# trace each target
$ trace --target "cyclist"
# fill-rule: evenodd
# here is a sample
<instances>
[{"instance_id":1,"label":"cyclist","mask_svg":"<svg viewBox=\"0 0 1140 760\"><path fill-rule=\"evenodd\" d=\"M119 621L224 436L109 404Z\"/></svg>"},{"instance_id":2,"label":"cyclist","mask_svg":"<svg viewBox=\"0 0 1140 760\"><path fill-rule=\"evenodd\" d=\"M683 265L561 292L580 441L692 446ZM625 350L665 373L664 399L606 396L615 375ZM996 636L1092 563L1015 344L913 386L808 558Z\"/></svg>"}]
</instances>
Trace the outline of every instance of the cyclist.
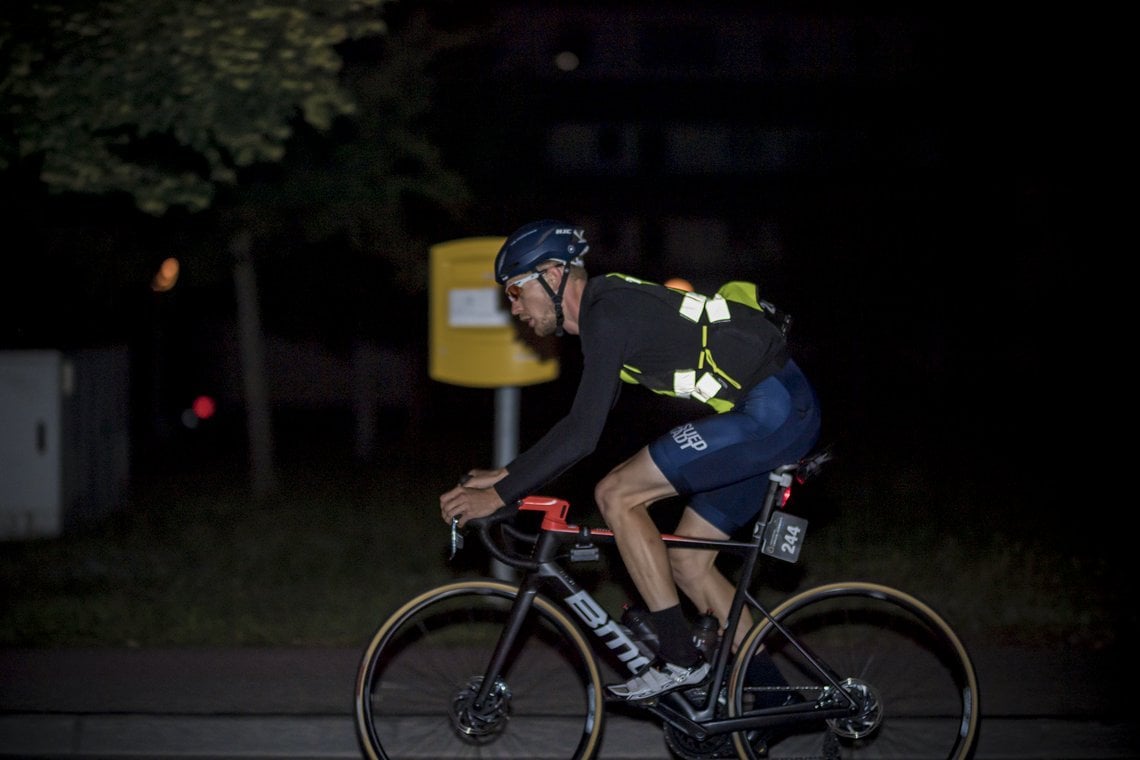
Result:
<instances>
[{"instance_id":1,"label":"cyclist","mask_svg":"<svg viewBox=\"0 0 1140 760\"><path fill-rule=\"evenodd\" d=\"M582 259L589 249L583 228L560 220L542 220L524 225L509 236L495 258L494 275L507 291L511 312L540 336L574 334L580 338L584 367L570 411L536 443L503 468L471 470L463 483L440 495L443 520L480 518L533 492L594 451L623 381L641 385L661 395L697 399L715 411L665 433L609 472L595 487L595 500L660 637L659 659L626 682L606 686L612 697L639 701L706 681L710 666L692 643L688 623L681 608L678 586L699 610L712 609L724 625L734 587L714 566L716 552L667 550L647 507L680 493L689 497L675 533L722 540L747 523L760 508L770 469L804 456L818 440L820 414L815 391L788 353L783 332L764 314L751 283L730 283L710 297L617 274L588 278Z\"/></svg>"}]
</instances>

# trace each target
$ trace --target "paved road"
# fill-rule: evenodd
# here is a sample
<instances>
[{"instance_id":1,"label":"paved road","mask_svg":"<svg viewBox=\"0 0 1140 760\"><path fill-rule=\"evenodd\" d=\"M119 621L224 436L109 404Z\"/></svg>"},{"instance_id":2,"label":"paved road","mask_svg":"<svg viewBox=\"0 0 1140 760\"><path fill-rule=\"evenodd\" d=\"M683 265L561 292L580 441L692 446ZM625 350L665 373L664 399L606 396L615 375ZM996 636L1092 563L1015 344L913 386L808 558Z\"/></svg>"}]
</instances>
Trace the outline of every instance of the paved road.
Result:
<instances>
[{"instance_id":1,"label":"paved road","mask_svg":"<svg viewBox=\"0 0 1140 760\"><path fill-rule=\"evenodd\" d=\"M0 650L0 756L27 758L295 758L361 758L352 721L352 691L359 651L347 649L108 650ZM1107 653L1065 653L1012 649L974 650L984 715L976 760L1033 759L1096 760L1140 757L1140 731L1125 710L1133 701L1124 699L1124 679L1136 671ZM667 759L660 730L651 723L611 715L601 756L606 760Z\"/></svg>"}]
</instances>

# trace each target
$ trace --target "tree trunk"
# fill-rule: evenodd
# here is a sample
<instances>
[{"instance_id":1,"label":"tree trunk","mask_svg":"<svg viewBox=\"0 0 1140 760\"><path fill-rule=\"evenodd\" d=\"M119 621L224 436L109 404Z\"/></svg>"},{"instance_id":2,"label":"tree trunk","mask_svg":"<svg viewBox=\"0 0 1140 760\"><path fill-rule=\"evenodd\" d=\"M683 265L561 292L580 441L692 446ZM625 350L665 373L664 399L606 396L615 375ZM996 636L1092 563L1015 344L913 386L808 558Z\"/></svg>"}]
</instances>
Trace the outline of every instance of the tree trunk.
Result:
<instances>
[{"instance_id":1,"label":"tree trunk","mask_svg":"<svg viewBox=\"0 0 1140 760\"><path fill-rule=\"evenodd\" d=\"M243 230L232 239L230 249L233 257L240 360L244 388L251 475L251 487L255 498L261 499L273 492L277 486L271 411L266 379L264 338L262 333L256 275L251 254L251 234Z\"/></svg>"}]
</instances>

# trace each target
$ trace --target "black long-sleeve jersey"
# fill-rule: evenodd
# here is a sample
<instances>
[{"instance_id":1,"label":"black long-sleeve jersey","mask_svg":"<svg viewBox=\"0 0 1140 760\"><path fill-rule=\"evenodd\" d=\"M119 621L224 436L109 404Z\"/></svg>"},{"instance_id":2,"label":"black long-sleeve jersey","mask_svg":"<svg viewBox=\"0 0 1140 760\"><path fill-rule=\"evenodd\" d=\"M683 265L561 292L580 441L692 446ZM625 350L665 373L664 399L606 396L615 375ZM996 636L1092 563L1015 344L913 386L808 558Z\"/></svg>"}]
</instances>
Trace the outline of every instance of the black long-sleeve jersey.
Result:
<instances>
[{"instance_id":1,"label":"black long-sleeve jersey","mask_svg":"<svg viewBox=\"0 0 1140 760\"><path fill-rule=\"evenodd\" d=\"M700 399L719 413L732 408L755 384L778 371L787 360L784 334L757 308L718 296L706 297L619 274L590 278L585 285L578 322L584 368L570 411L537 442L507 466L508 473L494 488L507 505L532 493L595 450L623 382L636 383L663 395Z\"/></svg>"}]
</instances>

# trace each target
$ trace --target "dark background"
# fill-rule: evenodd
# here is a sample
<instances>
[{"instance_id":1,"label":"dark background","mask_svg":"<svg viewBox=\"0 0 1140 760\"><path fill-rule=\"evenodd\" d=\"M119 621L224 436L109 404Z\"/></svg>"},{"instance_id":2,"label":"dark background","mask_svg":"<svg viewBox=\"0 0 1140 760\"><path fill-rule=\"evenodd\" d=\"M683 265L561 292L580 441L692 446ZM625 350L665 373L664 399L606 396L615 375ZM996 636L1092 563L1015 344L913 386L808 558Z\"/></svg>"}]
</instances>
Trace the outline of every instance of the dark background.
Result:
<instances>
[{"instance_id":1,"label":"dark background","mask_svg":"<svg viewBox=\"0 0 1140 760\"><path fill-rule=\"evenodd\" d=\"M444 56L433 69L439 83L428 129L472 188L473 202L460 219L418 218L433 242L478 235L502 235L534 217L563 217L586 226L592 244L588 263L593 272L624 271L654 280L683 275L705 289L738 277L760 282L761 293L796 315L792 346L825 400L825 437L882 466L897 456L963 479L965 490L1001 487L1005 514L1065 529L1060 474L1097 455L1080 421L1090 416L1083 379L1084 320L1067 305L1089 302L1085 211L1090 171L1102 149L1089 111L1090 20L1073 11L1026 13L941 4L920 8L874 3L857 11L842 4L550 2L425 3L439 27L472 34L472 44ZM178 415L218 374L212 340L233 315L232 282L187 273L178 291L160 299L141 286L124 287L117 267L183 252L191 262L213 217L174 212L157 221L134 212L121 198L49 198L31 177L5 176L9 247L0 348L75 347L125 343L131 347L134 376L133 441L140 468L174 450L243 455L240 398L223 405L211 428L181 429ZM317 344L343 357L365 312L369 337L409 358L420 393L413 406L381 410L386 435L465 430L490 444L493 397L488 390L449 387L426 378L426 291L405 293L393 287L390 263L344 256L334 240L269 255L258 265L267 333ZM633 388L625 392L591 474L601 471L689 409L666 410ZM567 339L559 380L524 390L521 444L533 439L564 411L575 382L575 340ZM318 433L339 445L348 434L343 408L278 401L274 413L286 448L293 430L301 453ZM551 62L564 49L578 53L579 68L561 72ZM366 50L347 55L348 66L369 65ZM672 141L687 128L695 135L683 150ZM159 392L151 381L158 365L167 381ZM162 322L165 344L155 348L154 324ZM98 254L122 249L119 266Z\"/></svg>"},{"instance_id":2,"label":"dark background","mask_svg":"<svg viewBox=\"0 0 1140 760\"><path fill-rule=\"evenodd\" d=\"M1071 372L1066 355L1084 344L1081 319L1061 305L1091 297L1082 274L1094 256L1086 238L1087 181L1097 154L1087 92L1092 42L1081 14L1007 11L935 4L921 9L880 4L856 12L836 4L763 6L731 2L680 11L684 32L653 13L642 15L622 54L603 46L630 17L623 6L607 17L602 3L550 5L566 12L512 16L502 42L460 62L441 99L457 131L443 134L451 158L473 181L477 206L469 232L501 235L528 219L551 215L586 223L592 242L588 265L595 271L629 271L656 280L680 274L707 288L734 277L758 281L763 293L795 314L794 350L819 387L826 409L825 438L842 439L849 456L865 452L881 466L895 457L917 459L988 503L987 488L1002 490L1000 510L1030 531L1064 525L1065 499L1058 472L1093 454L1085 427L1083 371ZM714 169L676 169L662 144L676 124L790 138L782 158L751 163L743 138ZM632 428L621 454L645 438L644 420L667 426L670 412L634 389L625 393L606 441ZM729 256L699 237L680 253L666 253L669 221L696 217L722 220ZM550 135L563 122L598 124L598 156L569 156ZM760 36L761 64L736 71L703 64L751 35ZM526 392L524 408L536 435L564 409L541 389ZM580 76L559 77L542 59L564 44L583 50ZM503 52L529 39L533 62ZM623 230L632 218L641 246L630 251ZM634 58L637 75L602 62ZM568 370L557 385L572 389L574 373ZM627 125L635 125L636 151L628 144Z\"/></svg>"}]
</instances>

